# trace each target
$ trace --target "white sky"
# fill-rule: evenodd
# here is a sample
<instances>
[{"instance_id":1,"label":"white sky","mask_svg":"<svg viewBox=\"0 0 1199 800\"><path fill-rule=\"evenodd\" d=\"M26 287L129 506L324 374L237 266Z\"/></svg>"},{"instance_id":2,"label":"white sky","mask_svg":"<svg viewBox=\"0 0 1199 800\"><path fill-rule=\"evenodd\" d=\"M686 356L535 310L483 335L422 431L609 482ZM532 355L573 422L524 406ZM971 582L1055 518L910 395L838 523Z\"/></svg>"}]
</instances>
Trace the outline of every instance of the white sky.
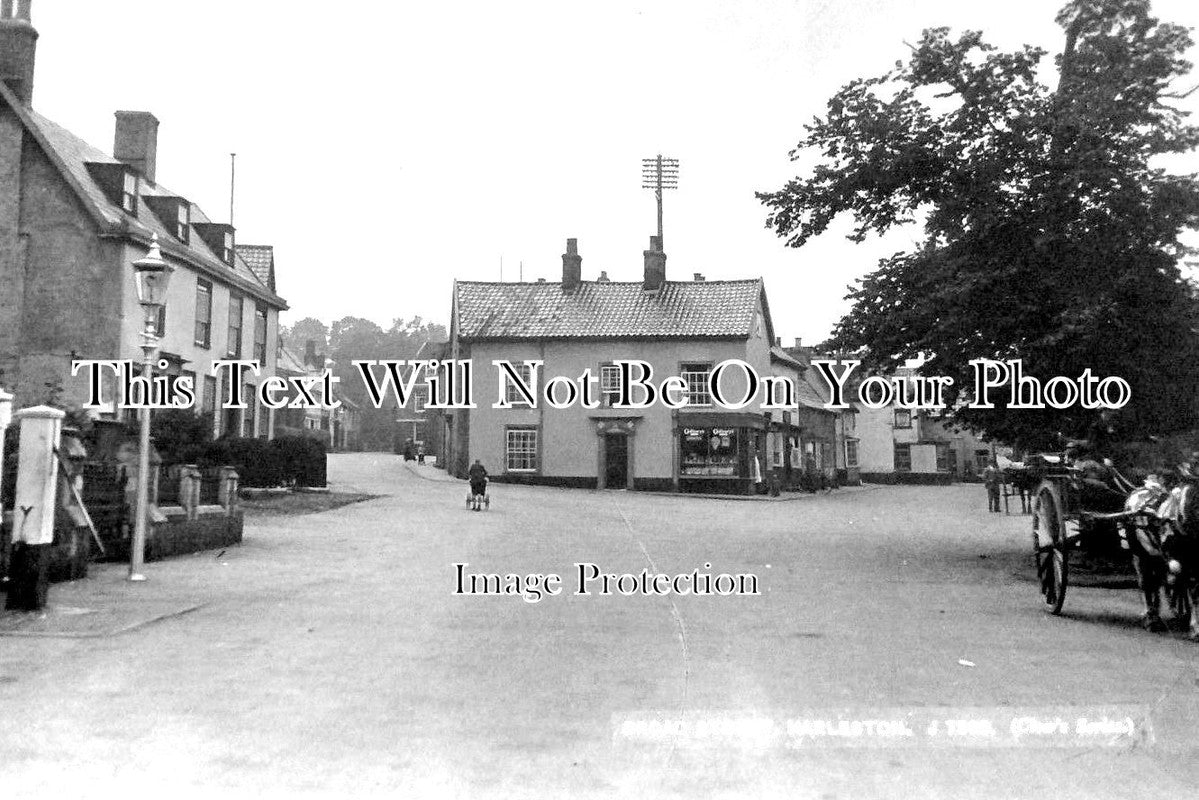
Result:
<instances>
[{"instance_id":1,"label":"white sky","mask_svg":"<svg viewBox=\"0 0 1199 800\"><path fill-rule=\"evenodd\" d=\"M681 159L680 189L666 194L667 277L765 278L778 335L822 340L845 309L845 286L891 252L908 247L916 231L856 246L842 237L848 224L797 251L764 229L765 211L753 192L777 189L797 171L786 155L835 89L854 78L878 74L902 57L923 28L937 25L984 30L991 42L1007 49L1028 42L1059 51L1058 0L1014 0L998 3L927 0L768 0L756 2L368 2L364 0L34 0L33 17L40 35L34 107L93 144L110 152L114 109L149 110L160 119L158 178L221 222L228 218L229 152L237 152L237 224L240 243L275 244L279 290L292 306L283 321L361 315L386 326L396 316L448 321L452 279L489 280L514 280L522 260L525 279L558 280L566 238L578 237L585 280L605 269L613 280L640 280L643 252L657 226L652 192L640 189L640 160L659 152ZM1164 20L1199 27L1199 2L1156 0L1154 10Z\"/></svg>"}]
</instances>

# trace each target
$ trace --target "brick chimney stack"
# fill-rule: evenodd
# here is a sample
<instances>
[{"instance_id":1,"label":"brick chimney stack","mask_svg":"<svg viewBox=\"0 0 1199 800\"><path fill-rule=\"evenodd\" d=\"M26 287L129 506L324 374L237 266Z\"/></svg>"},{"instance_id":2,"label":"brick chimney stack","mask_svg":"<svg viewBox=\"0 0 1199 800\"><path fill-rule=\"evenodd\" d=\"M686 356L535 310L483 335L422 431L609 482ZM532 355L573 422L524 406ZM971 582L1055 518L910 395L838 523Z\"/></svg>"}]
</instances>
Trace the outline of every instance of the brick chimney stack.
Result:
<instances>
[{"instance_id":1,"label":"brick chimney stack","mask_svg":"<svg viewBox=\"0 0 1199 800\"><path fill-rule=\"evenodd\" d=\"M117 111L113 152L114 158L127 164L135 169L150 183L155 183L156 171L157 136L159 122L151 113L143 111Z\"/></svg>"},{"instance_id":2,"label":"brick chimney stack","mask_svg":"<svg viewBox=\"0 0 1199 800\"><path fill-rule=\"evenodd\" d=\"M567 238L566 252L562 256L563 263L562 272L562 289L566 292L573 292L579 287L581 280L581 263L582 259L577 250L577 238Z\"/></svg>"},{"instance_id":3,"label":"brick chimney stack","mask_svg":"<svg viewBox=\"0 0 1199 800\"><path fill-rule=\"evenodd\" d=\"M34 80L35 54L38 35L31 22L31 0L0 0L0 78L25 106L31 105Z\"/></svg>"},{"instance_id":4,"label":"brick chimney stack","mask_svg":"<svg viewBox=\"0 0 1199 800\"><path fill-rule=\"evenodd\" d=\"M644 266L643 291L656 291L660 289L666 280L665 273L666 255L662 250L661 238L657 236L650 236L650 249L644 251Z\"/></svg>"}]
</instances>

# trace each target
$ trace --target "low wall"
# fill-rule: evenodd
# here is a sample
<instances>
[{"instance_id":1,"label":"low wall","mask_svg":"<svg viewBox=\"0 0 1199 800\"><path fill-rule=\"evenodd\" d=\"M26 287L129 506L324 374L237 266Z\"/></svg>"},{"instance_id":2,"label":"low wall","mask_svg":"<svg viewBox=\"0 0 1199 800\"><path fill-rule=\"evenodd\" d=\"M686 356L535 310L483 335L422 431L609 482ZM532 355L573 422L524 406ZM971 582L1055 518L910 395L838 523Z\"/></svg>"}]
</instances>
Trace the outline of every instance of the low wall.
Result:
<instances>
[{"instance_id":1,"label":"low wall","mask_svg":"<svg viewBox=\"0 0 1199 800\"><path fill-rule=\"evenodd\" d=\"M228 515L223 507L215 506L202 507L195 519L189 520L184 512L177 507L160 509L167 520L152 523L147 532L144 561L149 562L239 544L243 541L244 514L239 510ZM129 560L130 541L127 539L108 543L107 551L101 560L123 562Z\"/></svg>"}]
</instances>

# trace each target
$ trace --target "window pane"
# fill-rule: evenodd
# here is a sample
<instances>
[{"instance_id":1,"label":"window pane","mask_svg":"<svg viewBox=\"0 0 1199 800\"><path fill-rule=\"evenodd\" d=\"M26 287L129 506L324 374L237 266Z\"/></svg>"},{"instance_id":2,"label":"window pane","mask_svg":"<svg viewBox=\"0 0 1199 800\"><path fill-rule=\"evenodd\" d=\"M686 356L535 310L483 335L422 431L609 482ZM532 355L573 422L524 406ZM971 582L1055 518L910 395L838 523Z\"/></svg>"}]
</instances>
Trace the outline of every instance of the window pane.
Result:
<instances>
[{"instance_id":1,"label":"window pane","mask_svg":"<svg viewBox=\"0 0 1199 800\"><path fill-rule=\"evenodd\" d=\"M619 398L620 386L620 371L619 367L613 364L606 364L601 366L600 383L601 392L604 405L609 407L615 404Z\"/></svg>"},{"instance_id":2,"label":"window pane","mask_svg":"<svg viewBox=\"0 0 1199 800\"><path fill-rule=\"evenodd\" d=\"M537 430L533 428L511 428L507 430L506 451L506 470L511 471L534 471L537 467Z\"/></svg>"},{"instance_id":3,"label":"window pane","mask_svg":"<svg viewBox=\"0 0 1199 800\"><path fill-rule=\"evenodd\" d=\"M711 405L711 399L707 388L708 376L712 365L705 363L685 363L681 365L680 376L684 381L687 387L686 396L688 405L698 405L702 406Z\"/></svg>"},{"instance_id":4,"label":"window pane","mask_svg":"<svg viewBox=\"0 0 1199 800\"><path fill-rule=\"evenodd\" d=\"M505 374L502 377L506 384L506 390L505 395L506 399L510 404L529 405L512 379ZM522 363L512 365L515 371L521 378L525 385L532 389L532 370L530 366Z\"/></svg>"}]
</instances>

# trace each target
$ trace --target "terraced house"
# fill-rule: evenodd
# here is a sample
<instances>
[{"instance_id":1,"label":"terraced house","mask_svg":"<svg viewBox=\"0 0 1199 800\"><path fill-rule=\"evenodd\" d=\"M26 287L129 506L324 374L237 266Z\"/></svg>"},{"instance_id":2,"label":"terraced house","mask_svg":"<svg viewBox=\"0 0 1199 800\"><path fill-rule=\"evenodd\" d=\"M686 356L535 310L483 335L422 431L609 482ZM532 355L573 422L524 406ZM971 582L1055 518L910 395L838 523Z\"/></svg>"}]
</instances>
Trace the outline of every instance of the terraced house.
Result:
<instances>
[{"instance_id":1,"label":"terraced house","mask_svg":"<svg viewBox=\"0 0 1199 800\"><path fill-rule=\"evenodd\" d=\"M596 280L584 281L576 240L568 240L561 282L511 283L455 282L448 358L473 360L476 408L444 413L448 467L461 476L474 458L480 458L496 479L583 487L729 493L748 493L761 486L772 468L785 475L800 465L801 430L794 422L798 408L763 410L757 401L738 411L712 403L706 379L713 366L727 359L744 359L760 376L798 377L804 368L777 344L762 279L707 281L697 273L691 281L666 281L666 256L654 236L649 250L645 251L642 281L613 282L602 272ZM537 360L545 362L537 378L539 394L546 380L556 376L578 377L588 367L598 380L600 408L588 409L578 402L564 409L524 405L508 381L503 389L517 408L492 408L501 386L492 360ZM613 407L621 379L614 360L636 358L652 364L656 381L676 375L686 380L688 405L675 411L658 402L642 410ZM731 397L744 390L736 375L726 386Z\"/></svg>"},{"instance_id":2,"label":"terraced house","mask_svg":"<svg viewBox=\"0 0 1199 800\"><path fill-rule=\"evenodd\" d=\"M287 306L274 287L274 252L268 247L238 245L233 225L212 220L187 196L160 183L156 168L158 120L146 111L117 111L112 155L91 146L32 108L37 33L30 21L30 0L4 0L0 8L0 385L16 393L18 406L43 401L47 385L61 384L68 401L84 400L83 378L70 377L70 362L76 358L141 360L139 333L144 322L137 300L132 262L146 255L152 235L157 234L165 260L175 268L165 309L158 320L161 353L170 373L194 376L199 410L214 411L216 432L269 437L271 418L258 407L218 412L218 398L228 391L209 370L213 360L231 357L260 360L264 376L275 374L279 312Z\"/></svg>"}]
</instances>

